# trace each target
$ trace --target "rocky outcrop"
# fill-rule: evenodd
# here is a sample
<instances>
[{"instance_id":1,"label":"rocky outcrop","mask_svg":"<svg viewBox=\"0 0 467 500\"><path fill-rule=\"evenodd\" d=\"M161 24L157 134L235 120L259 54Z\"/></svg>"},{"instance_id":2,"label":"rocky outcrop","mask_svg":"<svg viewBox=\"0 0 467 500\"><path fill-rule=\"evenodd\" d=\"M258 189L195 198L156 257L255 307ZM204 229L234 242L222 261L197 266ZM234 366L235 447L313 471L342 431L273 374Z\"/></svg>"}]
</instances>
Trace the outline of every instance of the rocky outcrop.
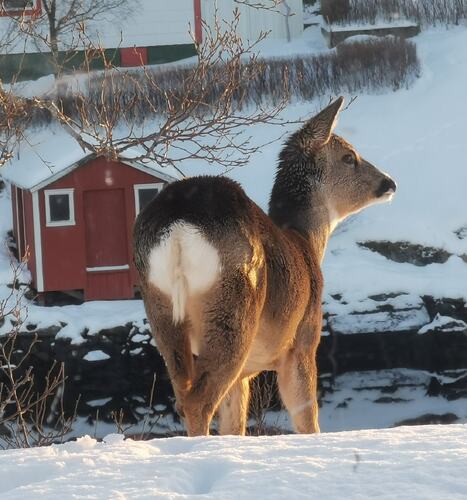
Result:
<instances>
[{"instance_id":1,"label":"rocky outcrop","mask_svg":"<svg viewBox=\"0 0 467 500\"><path fill-rule=\"evenodd\" d=\"M420 425L429 425L450 424L454 423L459 420L458 416L452 413L439 414L435 414L429 413L430 414L425 414L418 417L403 420L396 423L395 426Z\"/></svg>"},{"instance_id":2,"label":"rocky outcrop","mask_svg":"<svg viewBox=\"0 0 467 500\"><path fill-rule=\"evenodd\" d=\"M392 261L400 263L409 263L418 266L424 266L435 263L445 263L452 254L441 248L429 247L418 244L414 244L406 241L398 241L394 242L382 240L384 241L371 241L359 242L358 245L380 254Z\"/></svg>"},{"instance_id":3,"label":"rocky outcrop","mask_svg":"<svg viewBox=\"0 0 467 500\"><path fill-rule=\"evenodd\" d=\"M346 301L340 296L333 296L333 304L326 303L324 307L329 312L325 315L327 322L327 329L339 334L362 334L366 333L403 332L417 331L422 326L430 322L430 316L422 298L404 293L395 293L391 294L381 294L372 296L354 305L353 310L347 312Z\"/></svg>"}]
</instances>

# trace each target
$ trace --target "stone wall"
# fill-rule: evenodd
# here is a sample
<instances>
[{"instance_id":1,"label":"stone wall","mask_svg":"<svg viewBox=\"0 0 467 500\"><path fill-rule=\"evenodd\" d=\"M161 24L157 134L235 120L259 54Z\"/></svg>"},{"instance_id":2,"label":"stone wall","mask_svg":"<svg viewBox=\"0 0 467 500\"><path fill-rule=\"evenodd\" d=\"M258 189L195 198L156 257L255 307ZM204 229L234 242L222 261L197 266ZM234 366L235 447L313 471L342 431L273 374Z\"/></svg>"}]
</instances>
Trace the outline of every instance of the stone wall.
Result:
<instances>
[{"instance_id":1,"label":"stone wall","mask_svg":"<svg viewBox=\"0 0 467 500\"><path fill-rule=\"evenodd\" d=\"M346 29L340 28L333 30L332 26L322 27L321 31L329 48L333 48L345 40L353 36L361 35L378 36L386 36L390 35L402 38L410 38L420 34L420 26L415 24L414 25L404 26L398 26L379 28L374 28L366 27L357 29L353 28Z\"/></svg>"},{"instance_id":2,"label":"stone wall","mask_svg":"<svg viewBox=\"0 0 467 500\"><path fill-rule=\"evenodd\" d=\"M64 363L66 378L64 398L65 414L72 415L74 411L91 424L97 419L104 422L113 422L118 412L124 422L135 423L141 420L150 406L159 408L161 415L169 414L176 419L173 410L173 394L163 360L153 344L148 330L140 331L129 324L110 330L103 330L97 334L85 337L85 342L75 345L66 339L56 338L57 328L21 334L17 339L16 348L19 356L29 349L31 342L36 340L25 366L32 366L38 391L54 362ZM466 367L467 335L462 332L429 332L421 336L413 331L392 333L333 334L323 337L318 352L318 364L320 373L340 374L351 371L376 370L399 368L415 368L433 372ZM433 303L434 314L442 305Z\"/></svg>"}]
</instances>

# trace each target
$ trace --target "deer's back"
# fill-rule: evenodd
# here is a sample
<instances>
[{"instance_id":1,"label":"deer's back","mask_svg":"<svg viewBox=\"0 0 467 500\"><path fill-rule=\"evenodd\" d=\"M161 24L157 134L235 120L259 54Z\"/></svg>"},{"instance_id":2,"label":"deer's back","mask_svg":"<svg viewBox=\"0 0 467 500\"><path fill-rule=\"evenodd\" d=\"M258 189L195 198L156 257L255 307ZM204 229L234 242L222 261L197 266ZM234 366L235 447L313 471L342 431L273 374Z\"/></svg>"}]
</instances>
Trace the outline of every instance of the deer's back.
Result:
<instances>
[{"instance_id":1,"label":"deer's back","mask_svg":"<svg viewBox=\"0 0 467 500\"><path fill-rule=\"evenodd\" d=\"M187 179L171 184L154 199L139 215L135 227L135 261L142 277L153 275L155 281L166 271L161 267L154 272L158 260L164 259L168 262L174 262L160 251L154 258L154 249L163 248L165 243L178 231L178 245L185 254L185 269L194 269L186 272L193 285L190 289L208 293L215 283L232 273L241 272L250 280L252 293L263 297L259 313L261 317L257 341L258 358L266 346L269 354L284 347L284 341L289 344L309 305L312 280L320 286L320 271L309 254L306 241L297 233L280 229L271 220L246 194L237 183L227 178L206 176ZM159 288L169 294L175 288L169 282L165 286L160 279ZM241 304L232 304L228 307L235 307ZM182 298L189 306L190 301ZM283 336L290 330L290 335Z\"/></svg>"}]
</instances>

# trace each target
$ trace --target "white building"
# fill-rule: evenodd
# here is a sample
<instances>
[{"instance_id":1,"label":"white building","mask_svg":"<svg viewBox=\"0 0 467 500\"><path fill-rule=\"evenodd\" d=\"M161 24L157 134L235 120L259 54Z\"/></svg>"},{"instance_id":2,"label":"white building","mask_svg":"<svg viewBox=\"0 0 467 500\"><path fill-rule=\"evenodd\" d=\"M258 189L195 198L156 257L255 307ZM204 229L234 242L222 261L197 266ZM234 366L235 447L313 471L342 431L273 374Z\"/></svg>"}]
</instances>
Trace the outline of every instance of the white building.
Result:
<instances>
[{"instance_id":1,"label":"white building","mask_svg":"<svg viewBox=\"0 0 467 500\"><path fill-rule=\"evenodd\" d=\"M212 29L215 24L215 18L229 22L233 19L235 9L239 9L240 17L238 31L244 40L256 40L261 32L269 32L268 39L279 39L296 38L302 33L303 27L302 0L284 0L274 9L263 9L248 5L248 1L256 6L262 1L265 6L271 5L272 0L138 0L134 11L123 15L103 16L85 25L86 35L96 44L109 50L114 59L114 65L133 66L143 63L154 64L181 59L196 54L194 41L203 42L203 22ZM41 27L43 34L47 34L47 27L42 0L3 0L3 12L0 8L0 78L7 82L20 66L27 72L23 78L33 78L50 72L50 66L44 53L48 52L46 44L37 43L37 39L26 39L22 36L16 36L14 22L10 19L21 14L36 20L37 26ZM83 50L85 45L76 33L60 37L59 49L65 51L71 48L78 51ZM67 3L71 0L57 0L59 6ZM75 62L83 61L77 54ZM25 52L31 56L19 58ZM10 43L1 43L8 39ZM76 63L69 63L75 68Z\"/></svg>"}]
</instances>

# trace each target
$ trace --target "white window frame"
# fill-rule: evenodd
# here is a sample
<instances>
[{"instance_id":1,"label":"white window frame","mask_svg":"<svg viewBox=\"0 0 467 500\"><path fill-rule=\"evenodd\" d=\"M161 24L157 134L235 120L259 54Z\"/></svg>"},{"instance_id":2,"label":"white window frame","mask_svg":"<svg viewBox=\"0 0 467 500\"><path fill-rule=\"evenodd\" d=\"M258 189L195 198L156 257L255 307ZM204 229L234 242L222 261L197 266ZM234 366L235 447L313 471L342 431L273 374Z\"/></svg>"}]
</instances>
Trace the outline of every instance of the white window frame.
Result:
<instances>
[{"instance_id":1,"label":"white window frame","mask_svg":"<svg viewBox=\"0 0 467 500\"><path fill-rule=\"evenodd\" d=\"M5 3L1 3L1 6L4 12L8 13L9 12L16 12L29 11L34 9L37 8L37 1L35 0L31 0L31 4L30 6L20 7L8 7Z\"/></svg>"},{"instance_id":2,"label":"white window frame","mask_svg":"<svg viewBox=\"0 0 467 500\"><path fill-rule=\"evenodd\" d=\"M71 226L76 225L75 217L74 196L74 188L66 188L62 189L53 189L44 191L45 199L46 227L52 227ZM50 215L50 201L49 199L51 195L64 195L64 194L68 195L69 201L70 219L65 221L52 221Z\"/></svg>"},{"instance_id":3,"label":"white window frame","mask_svg":"<svg viewBox=\"0 0 467 500\"><path fill-rule=\"evenodd\" d=\"M149 189L158 189L160 193L164 187L166 183L151 183L149 184L135 184L134 187L135 209L135 213L136 217L140 212L139 193L140 190Z\"/></svg>"}]
</instances>

